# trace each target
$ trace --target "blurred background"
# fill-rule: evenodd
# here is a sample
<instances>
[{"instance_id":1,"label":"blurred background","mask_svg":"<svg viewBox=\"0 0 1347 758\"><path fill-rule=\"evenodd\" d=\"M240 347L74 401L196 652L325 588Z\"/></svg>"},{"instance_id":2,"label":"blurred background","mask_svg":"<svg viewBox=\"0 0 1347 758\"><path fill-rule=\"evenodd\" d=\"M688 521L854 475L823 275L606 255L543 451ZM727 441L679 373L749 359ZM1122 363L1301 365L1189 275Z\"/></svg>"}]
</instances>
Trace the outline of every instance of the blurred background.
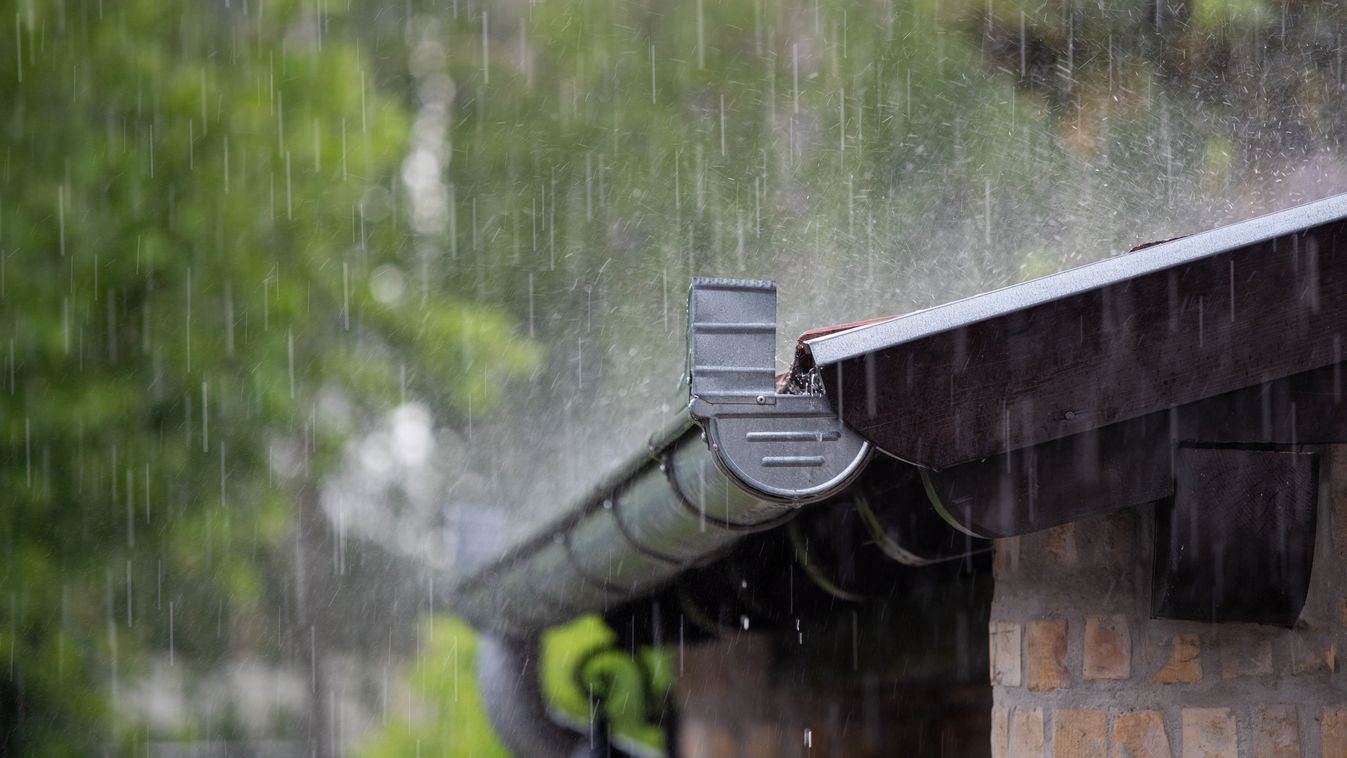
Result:
<instances>
[{"instance_id":1,"label":"blurred background","mask_svg":"<svg viewBox=\"0 0 1347 758\"><path fill-rule=\"evenodd\" d=\"M806 327L902 313L1120 253L1132 247L1347 190L1344 3L1295 0L673 0L0 0L0 755L485 755L500 752L472 689L473 637L444 599L456 570L491 556L559 511L683 403L685 289L694 274L776 279L781 290L781 355ZM554 707L584 720L593 705L574 663L610 634L591 618L547 638L542 671ZM634 706L620 701L609 717L655 747Z\"/></svg>"}]
</instances>

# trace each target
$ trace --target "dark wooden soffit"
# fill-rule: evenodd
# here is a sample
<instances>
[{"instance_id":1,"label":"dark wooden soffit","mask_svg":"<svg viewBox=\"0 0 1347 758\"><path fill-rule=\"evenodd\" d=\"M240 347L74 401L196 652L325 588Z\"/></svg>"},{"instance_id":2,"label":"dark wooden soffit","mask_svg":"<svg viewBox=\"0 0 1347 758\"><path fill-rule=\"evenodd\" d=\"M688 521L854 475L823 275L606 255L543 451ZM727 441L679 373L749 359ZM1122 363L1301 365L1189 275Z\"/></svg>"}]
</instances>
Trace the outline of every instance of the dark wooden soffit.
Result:
<instances>
[{"instance_id":1,"label":"dark wooden soffit","mask_svg":"<svg viewBox=\"0 0 1347 758\"><path fill-rule=\"evenodd\" d=\"M969 534L990 538L1020 535L1133 506L1174 497L1176 490L1176 459L1183 446L1200 445L1234 448L1298 449L1306 445L1347 443L1347 365L1335 364L1137 418L923 475L928 497L947 519ZM1217 514L1224 508L1210 504Z\"/></svg>"},{"instance_id":2,"label":"dark wooden soffit","mask_svg":"<svg viewBox=\"0 0 1347 758\"><path fill-rule=\"evenodd\" d=\"M887 453L927 468L940 469L1055 440L1342 361L1342 332L1347 324L1347 194L1150 247L1101 262L935 308L810 340L809 354L846 423Z\"/></svg>"}]
</instances>

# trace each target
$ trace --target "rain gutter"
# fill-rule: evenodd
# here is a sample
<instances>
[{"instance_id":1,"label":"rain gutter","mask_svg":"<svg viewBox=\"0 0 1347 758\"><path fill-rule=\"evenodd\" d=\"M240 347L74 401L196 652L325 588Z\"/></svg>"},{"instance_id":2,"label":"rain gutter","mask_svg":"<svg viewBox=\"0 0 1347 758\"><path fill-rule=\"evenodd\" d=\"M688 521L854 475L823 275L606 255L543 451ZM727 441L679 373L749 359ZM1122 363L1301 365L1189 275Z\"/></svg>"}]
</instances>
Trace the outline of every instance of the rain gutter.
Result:
<instances>
[{"instance_id":1,"label":"rain gutter","mask_svg":"<svg viewBox=\"0 0 1347 758\"><path fill-rule=\"evenodd\" d=\"M484 632L526 640L541 630L588 612L601 612L652 593L682 573L724 553L746 534L776 527L793 517L802 506L826 500L845 490L866 465L871 445L843 425L828 398L820 393L781 393L775 387L776 290L771 282L697 278L689 296L689 404L682 413L561 517L486 566L458 581L451 591L457 611Z\"/></svg>"}]
</instances>

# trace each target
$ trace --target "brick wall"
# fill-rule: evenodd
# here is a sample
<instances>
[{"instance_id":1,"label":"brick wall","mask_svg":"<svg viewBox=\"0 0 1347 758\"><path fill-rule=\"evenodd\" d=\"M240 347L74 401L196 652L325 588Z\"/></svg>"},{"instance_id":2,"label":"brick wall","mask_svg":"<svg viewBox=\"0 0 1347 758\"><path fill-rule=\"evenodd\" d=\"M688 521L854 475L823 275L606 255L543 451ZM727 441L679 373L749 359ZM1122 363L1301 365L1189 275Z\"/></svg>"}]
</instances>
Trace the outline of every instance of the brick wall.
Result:
<instances>
[{"instance_id":1,"label":"brick wall","mask_svg":"<svg viewBox=\"0 0 1347 758\"><path fill-rule=\"evenodd\" d=\"M1149 619L1152 509L1145 508L1078 523L996 544L994 600L989 628L990 676L993 687L991 741L993 758L1067 757L1206 758L1256 756L1307 758L1347 758L1347 678L1336 659L1347 639L1347 447L1324 451L1315 565L1307 605L1295 629L1236 624L1213 625Z\"/></svg>"},{"instance_id":2,"label":"brick wall","mask_svg":"<svg viewBox=\"0 0 1347 758\"><path fill-rule=\"evenodd\" d=\"M763 635L743 634L716 643L687 648L675 695L679 711L678 754L692 758L787 758L808 756L974 758L986 755L991 697L985 682L905 682L891 675L872 672L820 679L818 667L795 657L792 650Z\"/></svg>"}]
</instances>

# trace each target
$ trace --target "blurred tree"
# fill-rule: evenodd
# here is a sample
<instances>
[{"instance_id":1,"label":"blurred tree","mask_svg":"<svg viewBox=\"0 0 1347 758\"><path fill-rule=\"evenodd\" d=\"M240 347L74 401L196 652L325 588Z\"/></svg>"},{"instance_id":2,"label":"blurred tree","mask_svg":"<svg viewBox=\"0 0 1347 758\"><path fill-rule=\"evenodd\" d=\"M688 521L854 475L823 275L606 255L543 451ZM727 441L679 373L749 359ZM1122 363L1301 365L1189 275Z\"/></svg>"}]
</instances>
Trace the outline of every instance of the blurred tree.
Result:
<instances>
[{"instance_id":1,"label":"blurred tree","mask_svg":"<svg viewBox=\"0 0 1347 758\"><path fill-rule=\"evenodd\" d=\"M442 77L450 211L443 233L464 274L446 283L470 295L510 303L537 330L554 337L611 330L619 341L661 338L679 332L677 313L651 319L654 303L680 300L691 275L776 275L784 269L813 267L824 277L847 270L857 288L908 263L903 250L883 250L904 220L939 217L959 226L969 211L979 240L986 183L1023 200L1043 193L1022 153L1038 122L1037 113L1017 113L1008 83L980 70L976 52L961 38L946 38L934 1L895 5L842 2L682 2L657 6L575 0L505 7L468 0L418 27L411 54L424 79ZM975 263L989 281L1006 277L1016 261L988 255ZM567 375L597 376L605 362L601 353L586 366L556 366ZM547 292L547 312L528 308L537 292ZM648 293L641 299L607 295L634 288Z\"/></svg>"},{"instance_id":2,"label":"blurred tree","mask_svg":"<svg viewBox=\"0 0 1347 758\"><path fill-rule=\"evenodd\" d=\"M1162 158L1166 211L1184 204L1175 200L1187 189L1242 205L1241 215L1312 199L1341 188L1341 169L1333 165L1347 143L1347 80L1344 76L1342 30L1347 27L1347 9L1342 4L1269 0L1188 0L1160 3L1138 0L1085 4L1063 0L1029 3L1017 0L969 1L948 4L948 25L978 39L986 64L1014 77L1024 92L1047 101L1064 144L1099 168L1120 176L1150 156ZM1141 213L1144 197L1124 185L1116 193L1134 205L1127 213ZM1191 188L1177 185L1186 178Z\"/></svg>"},{"instance_id":3,"label":"blurred tree","mask_svg":"<svg viewBox=\"0 0 1347 758\"><path fill-rule=\"evenodd\" d=\"M117 718L119 688L148 651L165 651L179 666L253 649L315 668L310 729L294 734L325 748L317 607L333 578L315 489L340 440L362 417L414 394L455 420L498 400L504 382L533 368L536 352L504 313L427 287L416 266L439 265L424 252L409 260L396 173L409 128L401 102L375 87L348 20L338 8L294 2L72 4L0 1L0 17L13 48L0 65L0 418L0 707L0 754L89 754L144 741L146 734Z\"/></svg>"}]
</instances>

